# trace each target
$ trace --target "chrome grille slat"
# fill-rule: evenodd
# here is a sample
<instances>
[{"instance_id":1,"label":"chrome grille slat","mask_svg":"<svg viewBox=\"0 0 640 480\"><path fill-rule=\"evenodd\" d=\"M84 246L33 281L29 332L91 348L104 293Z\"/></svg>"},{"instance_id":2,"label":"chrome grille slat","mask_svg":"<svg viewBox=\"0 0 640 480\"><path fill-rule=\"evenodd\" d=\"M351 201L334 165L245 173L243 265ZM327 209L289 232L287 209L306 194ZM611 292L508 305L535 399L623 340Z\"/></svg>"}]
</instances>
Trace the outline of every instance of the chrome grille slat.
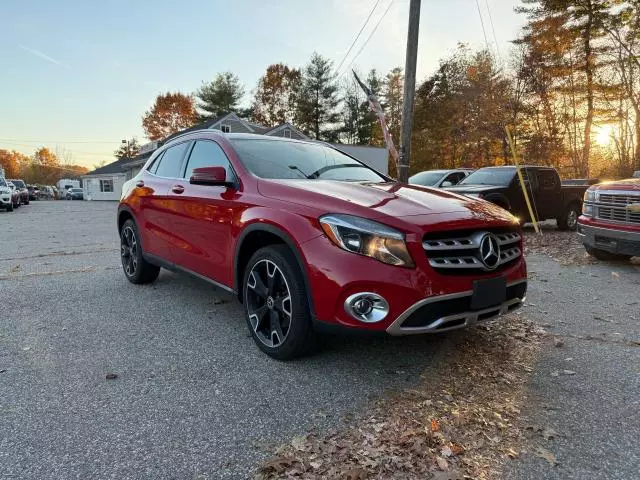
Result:
<instances>
[{"instance_id":1,"label":"chrome grille slat","mask_svg":"<svg viewBox=\"0 0 640 480\"><path fill-rule=\"evenodd\" d=\"M430 266L437 270L450 270L473 269L487 271L491 271L518 258L523 254L520 248L521 236L518 232L501 232L492 234L500 247L500 253L496 267L487 267L480 257L481 241L490 232L484 231L477 231L463 236L453 236L449 238L424 239L422 244Z\"/></svg>"}]
</instances>

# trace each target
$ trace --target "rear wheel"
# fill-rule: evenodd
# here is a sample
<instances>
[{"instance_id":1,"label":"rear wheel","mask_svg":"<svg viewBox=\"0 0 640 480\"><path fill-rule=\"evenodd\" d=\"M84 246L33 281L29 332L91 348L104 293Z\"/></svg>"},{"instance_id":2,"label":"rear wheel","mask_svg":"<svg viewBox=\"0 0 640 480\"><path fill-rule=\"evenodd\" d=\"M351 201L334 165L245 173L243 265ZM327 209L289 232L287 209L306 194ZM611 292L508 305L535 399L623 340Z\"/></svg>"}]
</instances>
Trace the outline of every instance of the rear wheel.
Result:
<instances>
[{"instance_id":1,"label":"rear wheel","mask_svg":"<svg viewBox=\"0 0 640 480\"><path fill-rule=\"evenodd\" d=\"M591 247L585 245L585 248L588 254L599 260L604 261L627 261L633 257L629 255L613 253Z\"/></svg>"},{"instance_id":2,"label":"rear wheel","mask_svg":"<svg viewBox=\"0 0 640 480\"><path fill-rule=\"evenodd\" d=\"M580 216L581 206L577 203L572 203L567 206L565 212L563 212L562 216L556 219L558 229L563 230L576 230L578 223L578 217Z\"/></svg>"},{"instance_id":3,"label":"rear wheel","mask_svg":"<svg viewBox=\"0 0 640 480\"><path fill-rule=\"evenodd\" d=\"M136 224L132 219L128 219L123 225L121 229L121 261L125 275L130 282L136 284L143 284L150 283L156 280L159 274L160 267L150 264L143 258L142 251Z\"/></svg>"},{"instance_id":4,"label":"rear wheel","mask_svg":"<svg viewBox=\"0 0 640 480\"><path fill-rule=\"evenodd\" d=\"M281 360L287 360L312 352L315 346L315 333L313 329L302 273L294 256L285 245L272 245L256 251L249 261L244 275L243 288L244 307L247 324L254 339L259 348L272 357Z\"/></svg>"}]
</instances>

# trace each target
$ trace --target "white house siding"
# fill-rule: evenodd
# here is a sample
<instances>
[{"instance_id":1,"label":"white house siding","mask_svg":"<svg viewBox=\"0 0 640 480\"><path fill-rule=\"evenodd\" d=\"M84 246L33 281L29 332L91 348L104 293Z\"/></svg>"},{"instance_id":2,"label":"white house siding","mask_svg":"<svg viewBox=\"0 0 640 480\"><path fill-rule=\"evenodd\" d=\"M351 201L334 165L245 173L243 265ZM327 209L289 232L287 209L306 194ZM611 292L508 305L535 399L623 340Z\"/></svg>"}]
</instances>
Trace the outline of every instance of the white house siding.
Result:
<instances>
[{"instance_id":1,"label":"white house siding","mask_svg":"<svg viewBox=\"0 0 640 480\"><path fill-rule=\"evenodd\" d=\"M388 175L388 159L389 155L387 149L379 147L362 146L343 144L332 144L335 148L345 153L354 157L374 169L383 174Z\"/></svg>"},{"instance_id":2,"label":"white house siding","mask_svg":"<svg viewBox=\"0 0 640 480\"><path fill-rule=\"evenodd\" d=\"M121 195L123 185L126 180L124 172L121 174L107 174L88 177L83 177L83 194L85 200L119 200ZM113 180L113 192L100 192L100 180Z\"/></svg>"}]
</instances>

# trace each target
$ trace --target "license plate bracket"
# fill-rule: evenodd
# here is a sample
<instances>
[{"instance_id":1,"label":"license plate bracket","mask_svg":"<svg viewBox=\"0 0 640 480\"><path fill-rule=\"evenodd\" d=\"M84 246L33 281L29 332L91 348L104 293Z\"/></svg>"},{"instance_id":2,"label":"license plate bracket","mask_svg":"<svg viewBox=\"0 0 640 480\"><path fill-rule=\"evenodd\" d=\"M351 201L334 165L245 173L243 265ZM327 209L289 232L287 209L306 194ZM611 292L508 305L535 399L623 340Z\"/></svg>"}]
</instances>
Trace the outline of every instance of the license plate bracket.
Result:
<instances>
[{"instance_id":1,"label":"license plate bracket","mask_svg":"<svg viewBox=\"0 0 640 480\"><path fill-rule=\"evenodd\" d=\"M471 310L479 310L500 305L506 301L506 294L507 286L505 277L496 277L496 278L477 280L473 281L473 292L471 302Z\"/></svg>"}]
</instances>

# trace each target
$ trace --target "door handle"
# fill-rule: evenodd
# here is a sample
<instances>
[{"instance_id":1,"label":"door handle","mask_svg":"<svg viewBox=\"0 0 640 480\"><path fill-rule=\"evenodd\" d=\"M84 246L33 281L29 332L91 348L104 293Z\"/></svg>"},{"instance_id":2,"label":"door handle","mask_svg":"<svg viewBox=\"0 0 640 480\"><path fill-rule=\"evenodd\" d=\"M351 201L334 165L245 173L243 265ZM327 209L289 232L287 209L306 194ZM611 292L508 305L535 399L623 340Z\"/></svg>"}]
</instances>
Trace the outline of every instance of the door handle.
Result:
<instances>
[{"instance_id":1,"label":"door handle","mask_svg":"<svg viewBox=\"0 0 640 480\"><path fill-rule=\"evenodd\" d=\"M135 187L144 187L144 181L140 180L138 181L137 181L135 185L137 186Z\"/></svg>"},{"instance_id":2,"label":"door handle","mask_svg":"<svg viewBox=\"0 0 640 480\"><path fill-rule=\"evenodd\" d=\"M171 189L173 193L180 194L182 194L184 191L184 187L181 185L174 185Z\"/></svg>"}]
</instances>

